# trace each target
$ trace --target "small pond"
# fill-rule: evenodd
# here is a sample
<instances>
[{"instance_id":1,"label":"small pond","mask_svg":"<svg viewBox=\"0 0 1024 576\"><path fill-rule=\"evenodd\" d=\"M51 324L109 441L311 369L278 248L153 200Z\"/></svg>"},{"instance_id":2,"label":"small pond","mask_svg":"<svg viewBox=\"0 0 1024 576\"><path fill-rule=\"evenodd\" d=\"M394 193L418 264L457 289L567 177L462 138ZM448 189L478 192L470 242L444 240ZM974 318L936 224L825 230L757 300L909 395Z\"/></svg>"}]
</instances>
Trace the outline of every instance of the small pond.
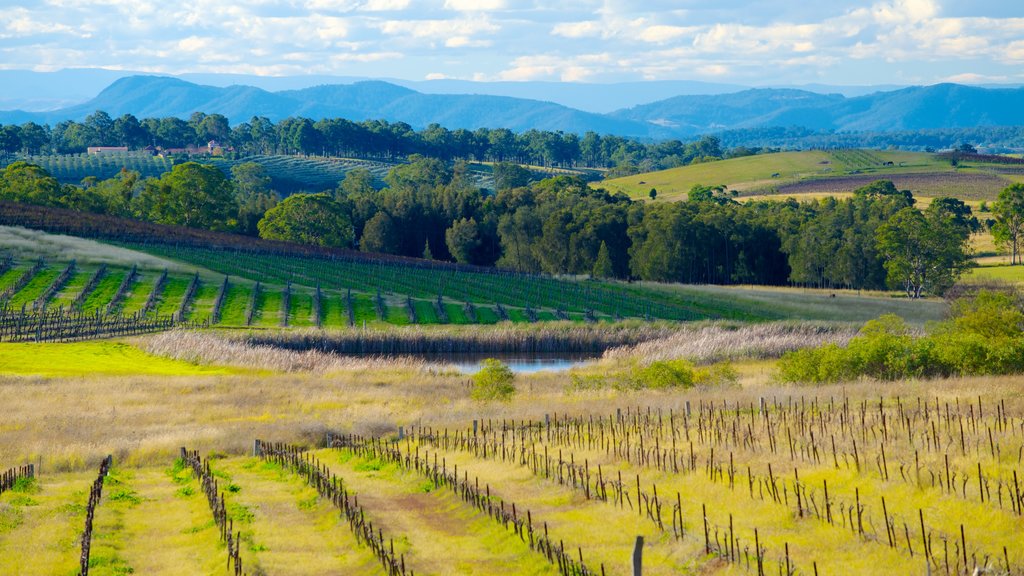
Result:
<instances>
[{"instance_id":1,"label":"small pond","mask_svg":"<svg viewBox=\"0 0 1024 576\"><path fill-rule=\"evenodd\" d=\"M470 355L462 355L434 356L425 356L424 359L453 365L461 372L467 374L474 374L480 370L483 360L490 358L495 358L500 360L508 366L515 374L527 374L543 371L562 372L596 359L600 357L599 355L565 354L504 354Z\"/></svg>"}]
</instances>

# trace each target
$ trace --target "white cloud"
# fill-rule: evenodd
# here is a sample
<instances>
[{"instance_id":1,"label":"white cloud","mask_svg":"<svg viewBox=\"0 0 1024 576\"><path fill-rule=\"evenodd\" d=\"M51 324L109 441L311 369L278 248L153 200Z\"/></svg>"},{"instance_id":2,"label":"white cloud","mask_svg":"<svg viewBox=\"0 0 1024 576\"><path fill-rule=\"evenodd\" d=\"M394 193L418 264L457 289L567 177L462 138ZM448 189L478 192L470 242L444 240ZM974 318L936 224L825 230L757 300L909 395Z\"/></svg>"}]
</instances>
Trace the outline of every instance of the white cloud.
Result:
<instances>
[{"instance_id":1,"label":"white cloud","mask_svg":"<svg viewBox=\"0 0 1024 576\"><path fill-rule=\"evenodd\" d=\"M985 6L974 7L969 18L950 12L948 0L842 0L812 5L803 0L750 1L732 0L707 5L677 0L579 0L557 3L528 0L235 0L231 2L163 3L146 0L10 0L19 4L0 9L0 67L40 68L102 67L165 72L249 70L260 73L325 73L422 78L426 72L459 78L587 80L625 79L718 78L755 83L826 81L833 83L898 83L908 69L924 82L964 77L964 69L980 78L1020 78L1019 66L1024 63L1024 18L985 16Z\"/></svg>"},{"instance_id":2,"label":"white cloud","mask_svg":"<svg viewBox=\"0 0 1024 576\"><path fill-rule=\"evenodd\" d=\"M507 6L505 0L445 0L444 5L445 9L463 12L495 11L504 9Z\"/></svg>"},{"instance_id":3,"label":"white cloud","mask_svg":"<svg viewBox=\"0 0 1024 576\"><path fill-rule=\"evenodd\" d=\"M602 35L603 28L600 22L596 21L583 21L581 22L569 22L557 24L552 30L552 35L561 36L567 38L579 38L598 37Z\"/></svg>"},{"instance_id":4,"label":"white cloud","mask_svg":"<svg viewBox=\"0 0 1024 576\"><path fill-rule=\"evenodd\" d=\"M655 43L662 43L678 39L687 36L691 36L701 28L695 27L674 26L664 25L653 25L646 28L640 33L639 38L644 41Z\"/></svg>"}]
</instances>

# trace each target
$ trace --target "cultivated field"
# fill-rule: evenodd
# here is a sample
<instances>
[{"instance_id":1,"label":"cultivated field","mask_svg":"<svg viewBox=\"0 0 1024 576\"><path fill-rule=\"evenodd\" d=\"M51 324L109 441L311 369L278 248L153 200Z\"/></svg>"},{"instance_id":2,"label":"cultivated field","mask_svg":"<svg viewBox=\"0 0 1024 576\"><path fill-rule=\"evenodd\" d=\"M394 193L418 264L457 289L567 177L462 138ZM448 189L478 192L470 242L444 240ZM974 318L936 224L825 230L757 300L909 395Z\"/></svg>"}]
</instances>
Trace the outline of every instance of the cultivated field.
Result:
<instances>
[{"instance_id":1,"label":"cultivated field","mask_svg":"<svg viewBox=\"0 0 1024 576\"><path fill-rule=\"evenodd\" d=\"M632 363L627 352L565 375L550 373L517 377L515 398L508 402L472 401L465 376L441 367L415 365L284 374L256 363L247 368L204 367L162 359L163 374L125 376L90 374L111 344L37 345L32 357L0 379L0 399L9 414L1 426L0 459L6 467L32 463L34 480L18 480L0 494L0 573L76 573L88 517L91 574L453 574L530 574L630 574L635 538L643 536L643 573L790 574L1023 573L1020 452L1024 446L1024 408L1013 377L801 388L775 386L770 360L736 360L734 383L661 391L587 387L588 376L612 374ZM42 351L74 346L79 374L31 376L49 364ZM101 460L109 453L114 463L89 509ZM138 351L121 356L131 369L152 364ZM718 328L694 332L692 340L718 340ZM747 340L765 340L765 335L736 332Z\"/></svg>"},{"instance_id":2,"label":"cultivated field","mask_svg":"<svg viewBox=\"0 0 1024 576\"><path fill-rule=\"evenodd\" d=\"M718 186L724 185L744 196L796 196L847 193L879 179L891 179L899 189L909 189L917 196L929 197L952 196L966 200L994 200L999 191L1019 178L1019 167L966 161L955 168L948 161L932 154L896 151L858 150L787 152L745 157L602 181L594 185L626 193L632 197L646 199L652 187L658 191L657 199L669 201L682 200L694 185Z\"/></svg>"}]
</instances>

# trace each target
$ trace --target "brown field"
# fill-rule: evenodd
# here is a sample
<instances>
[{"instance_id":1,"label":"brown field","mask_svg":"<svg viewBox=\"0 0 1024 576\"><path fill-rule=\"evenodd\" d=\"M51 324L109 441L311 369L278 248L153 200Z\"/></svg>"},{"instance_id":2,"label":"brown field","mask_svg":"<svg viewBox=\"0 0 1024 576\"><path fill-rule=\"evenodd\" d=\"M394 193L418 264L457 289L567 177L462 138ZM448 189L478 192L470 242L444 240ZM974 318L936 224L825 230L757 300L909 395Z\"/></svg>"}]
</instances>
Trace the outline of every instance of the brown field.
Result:
<instances>
[{"instance_id":1,"label":"brown field","mask_svg":"<svg viewBox=\"0 0 1024 576\"><path fill-rule=\"evenodd\" d=\"M1007 179L991 173L959 171L936 173L837 176L826 178L803 180L774 186L769 189L751 189L743 195L777 195L801 197L806 194L834 194L847 193L882 178L892 180L898 189L912 191L915 196L937 197L950 196L965 200L995 200L1001 190L1012 183Z\"/></svg>"}]
</instances>

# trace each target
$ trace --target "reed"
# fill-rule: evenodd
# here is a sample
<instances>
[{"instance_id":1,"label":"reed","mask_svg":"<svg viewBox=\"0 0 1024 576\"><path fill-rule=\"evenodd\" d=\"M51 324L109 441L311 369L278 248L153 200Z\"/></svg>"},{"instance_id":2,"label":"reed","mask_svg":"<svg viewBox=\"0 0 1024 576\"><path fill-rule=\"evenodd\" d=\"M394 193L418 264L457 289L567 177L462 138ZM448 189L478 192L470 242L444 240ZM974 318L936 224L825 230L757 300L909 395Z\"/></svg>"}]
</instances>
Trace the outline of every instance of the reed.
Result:
<instances>
[{"instance_id":1,"label":"reed","mask_svg":"<svg viewBox=\"0 0 1024 576\"><path fill-rule=\"evenodd\" d=\"M775 359L790 351L816 347L832 343L844 346L857 332L856 325L801 322L779 322L774 323L740 326L725 324L700 324L682 328L664 337L644 341L637 344L618 347L606 351L603 357L614 360L637 359L645 363L683 358L699 364L707 364L729 360L752 359Z\"/></svg>"},{"instance_id":2,"label":"reed","mask_svg":"<svg viewBox=\"0 0 1024 576\"><path fill-rule=\"evenodd\" d=\"M251 332L227 335L227 339L257 346L297 351L313 351L349 355L410 355L509 354L599 354L613 347L629 346L652 340L667 338L680 329L677 325L666 324L645 326L638 323L591 325L564 323L539 326L508 325L456 327L452 326L436 327L419 326L403 328L335 331L314 330Z\"/></svg>"}]
</instances>

